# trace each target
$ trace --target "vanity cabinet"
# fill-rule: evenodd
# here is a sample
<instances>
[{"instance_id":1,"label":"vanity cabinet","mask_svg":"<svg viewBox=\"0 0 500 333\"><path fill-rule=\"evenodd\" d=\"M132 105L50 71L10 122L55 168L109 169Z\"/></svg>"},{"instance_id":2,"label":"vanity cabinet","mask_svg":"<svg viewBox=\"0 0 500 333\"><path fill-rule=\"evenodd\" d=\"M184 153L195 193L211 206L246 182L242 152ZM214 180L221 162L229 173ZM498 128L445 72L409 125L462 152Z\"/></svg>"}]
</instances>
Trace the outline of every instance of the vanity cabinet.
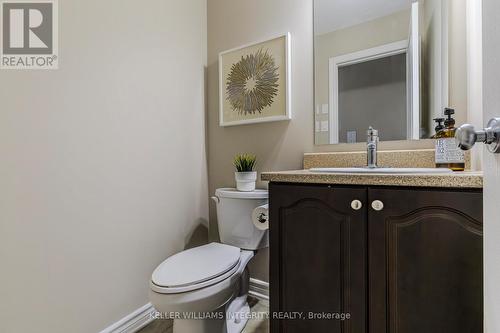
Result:
<instances>
[{"instance_id":1,"label":"vanity cabinet","mask_svg":"<svg viewBox=\"0 0 500 333\"><path fill-rule=\"evenodd\" d=\"M351 206L353 199L366 203L367 190L357 187L345 187L286 185L271 183L270 188L270 232L270 294L272 315L293 315L293 312L312 312L345 313L350 312L357 320L334 321L330 320L287 319L277 320L271 319L272 332L302 333L307 332L365 332L367 312L366 304L367 294L367 209L365 205L358 210L354 210Z\"/></svg>"},{"instance_id":2,"label":"vanity cabinet","mask_svg":"<svg viewBox=\"0 0 500 333\"><path fill-rule=\"evenodd\" d=\"M482 195L480 191L452 191L405 189L388 189L368 188L368 203L378 200L384 203L384 208L379 211L369 209L368 217L369 225L368 249L369 259L369 294L370 328L372 332L404 333L473 332L483 332L483 248L482 225Z\"/></svg>"},{"instance_id":3,"label":"vanity cabinet","mask_svg":"<svg viewBox=\"0 0 500 333\"><path fill-rule=\"evenodd\" d=\"M271 332L299 332L406 333L483 332L482 190L433 189L270 183L270 284ZM350 320L309 320L311 311L317 315L332 313L350 313ZM292 318L295 312L302 312L302 319Z\"/></svg>"}]
</instances>

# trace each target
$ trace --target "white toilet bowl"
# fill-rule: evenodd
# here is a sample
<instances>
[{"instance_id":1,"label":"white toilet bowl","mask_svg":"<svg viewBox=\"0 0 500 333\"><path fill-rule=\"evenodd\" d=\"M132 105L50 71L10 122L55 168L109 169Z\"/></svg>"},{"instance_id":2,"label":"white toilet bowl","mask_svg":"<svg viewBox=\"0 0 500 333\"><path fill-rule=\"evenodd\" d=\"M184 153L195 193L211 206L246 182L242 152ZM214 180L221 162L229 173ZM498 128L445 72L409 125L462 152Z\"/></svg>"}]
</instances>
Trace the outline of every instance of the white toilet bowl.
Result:
<instances>
[{"instance_id":1,"label":"white toilet bowl","mask_svg":"<svg viewBox=\"0 0 500 333\"><path fill-rule=\"evenodd\" d=\"M267 202L267 191L262 190L243 194L232 189L218 189L216 193L217 208L221 238L225 243L212 243L180 252L168 258L156 268L152 275L150 294L150 301L163 318L174 319L173 333L241 333L249 317L250 309L247 302L249 279L247 264L254 255L254 251L267 245L267 232L255 229L251 220L251 213L254 208Z\"/></svg>"},{"instance_id":2,"label":"white toilet bowl","mask_svg":"<svg viewBox=\"0 0 500 333\"><path fill-rule=\"evenodd\" d=\"M174 319L174 333L180 332L185 333L239 332L244 328L249 310L246 300L249 276L245 272L246 265L254 255L253 251L247 251L228 245L216 243L213 243L178 253L175 261L171 260L174 256L169 258L158 267L153 274L149 298L156 310L161 313L161 317L166 317ZM184 280L178 279L175 284L167 282L176 280L169 273L177 274L187 268L194 274L186 276ZM211 274L207 274L206 266L212 265ZM225 321L230 321L229 326L235 326L232 331L226 329L228 323ZM213 263L219 259L218 267ZM220 255L226 252L226 256Z\"/></svg>"}]
</instances>

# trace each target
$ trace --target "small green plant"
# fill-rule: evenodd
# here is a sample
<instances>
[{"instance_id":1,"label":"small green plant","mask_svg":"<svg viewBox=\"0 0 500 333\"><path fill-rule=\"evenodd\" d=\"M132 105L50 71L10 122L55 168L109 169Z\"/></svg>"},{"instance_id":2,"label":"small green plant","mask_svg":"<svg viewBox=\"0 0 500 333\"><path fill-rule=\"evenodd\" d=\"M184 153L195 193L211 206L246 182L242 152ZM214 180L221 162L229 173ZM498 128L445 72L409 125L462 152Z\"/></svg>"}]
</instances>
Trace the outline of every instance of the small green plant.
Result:
<instances>
[{"instance_id":1,"label":"small green plant","mask_svg":"<svg viewBox=\"0 0 500 333\"><path fill-rule=\"evenodd\" d=\"M252 154L248 154L246 153L244 154L239 154L234 157L233 164L238 172L249 172L253 171L256 164L256 156Z\"/></svg>"}]
</instances>

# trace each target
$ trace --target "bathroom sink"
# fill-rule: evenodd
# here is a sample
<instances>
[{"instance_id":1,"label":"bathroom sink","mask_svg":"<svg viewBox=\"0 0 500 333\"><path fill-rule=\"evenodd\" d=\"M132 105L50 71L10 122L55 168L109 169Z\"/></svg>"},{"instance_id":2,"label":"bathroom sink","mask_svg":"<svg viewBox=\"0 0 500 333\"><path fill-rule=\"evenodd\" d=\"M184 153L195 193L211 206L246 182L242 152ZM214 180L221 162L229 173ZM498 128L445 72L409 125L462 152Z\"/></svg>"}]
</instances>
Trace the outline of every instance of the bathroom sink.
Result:
<instances>
[{"instance_id":1,"label":"bathroom sink","mask_svg":"<svg viewBox=\"0 0 500 333\"><path fill-rule=\"evenodd\" d=\"M351 167L347 168L312 168L308 170L312 172L323 173L333 173L344 174L348 173L377 174L449 174L454 172L450 169L438 168L386 168L382 167L378 168L358 167Z\"/></svg>"}]
</instances>

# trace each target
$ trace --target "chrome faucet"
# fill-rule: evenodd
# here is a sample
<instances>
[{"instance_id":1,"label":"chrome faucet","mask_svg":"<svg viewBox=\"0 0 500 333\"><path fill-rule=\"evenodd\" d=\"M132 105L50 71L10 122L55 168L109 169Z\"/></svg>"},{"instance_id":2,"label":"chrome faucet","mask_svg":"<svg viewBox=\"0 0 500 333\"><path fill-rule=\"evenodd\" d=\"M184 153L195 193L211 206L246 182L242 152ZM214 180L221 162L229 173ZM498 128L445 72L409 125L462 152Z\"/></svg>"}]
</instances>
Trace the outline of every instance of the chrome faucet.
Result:
<instances>
[{"instance_id":1,"label":"chrome faucet","mask_svg":"<svg viewBox=\"0 0 500 333\"><path fill-rule=\"evenodd\" d=\"M377 147L379 139L378 135L378 131L374 129L371 125L367 132L367 167L370 168L377 168Z\"/></svg>"}]
</instances>

